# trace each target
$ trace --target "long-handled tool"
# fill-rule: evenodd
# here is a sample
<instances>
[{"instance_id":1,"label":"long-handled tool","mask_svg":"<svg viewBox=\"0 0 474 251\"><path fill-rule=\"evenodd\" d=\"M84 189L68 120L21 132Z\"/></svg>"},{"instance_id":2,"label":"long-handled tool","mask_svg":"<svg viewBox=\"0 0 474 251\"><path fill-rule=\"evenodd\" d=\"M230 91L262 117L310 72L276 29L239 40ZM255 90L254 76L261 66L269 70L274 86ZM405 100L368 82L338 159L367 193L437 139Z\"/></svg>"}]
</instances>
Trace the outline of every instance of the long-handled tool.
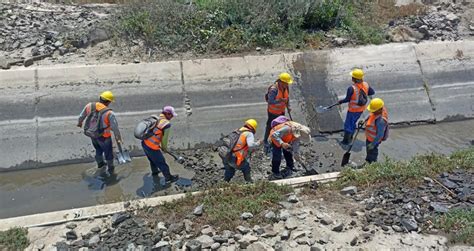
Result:
<instances>
[{"instance_id":1,"label":"long-handled tool","mask_svg":"<svg viewBox=\"0 0 474 251\"><path fill-rule=\"evenodd\" d=\"M291 113L289 108L287 105L288 114L291 121L293 121Z\"/></svg>"},{"instance_id":2,"label":"long-handled tool","mask_svg":"<svg viewBox=\"0 0 474 251\"><path fill-rule=\"evenodd\" d=\"M166 152L175 159L175 161L179 163L179 164L183 164L185 161L185 159L181 156L179 156L171 152L167 151Z\"/></svg>"},{"instance_id":3,"label":"long-handled tool","mask_svg":"<svg viewBox=\"0 0 474 251\"><path fill-rule=\"evenodd\" d=\"M357 138L357 136L359 132L362 127L363 126L359 126L356 131L356 133L349 148L344 154L342 159L341 166L342 167L348 164L350 159L351 154L351 150Z\"/></svg>"},{"instance_id":4,"label":"long-handled tool","mask_svg":"<svg viewBox=\"0 0 474 251\"><path fill-rule=\"evenodd\" d=\"M119 164L125 164L129 162L131 162L131 158L129 153L127 149L123 150L122 147L121 143L117 142L117 146L119 151L118 151L117 155L117 159Z\"/></svg>"},{"instance_id":5,"label":"long-handled tool","mask_svg":"<svg viewBox=\"0 0 474 251\"><path fill-rule=\"evenodd\" d=\"M315 109L317 113L322 113L326 112L330 110L334 107L340 104L338 103L334 103L336 104L333 104L329 106L319 106L315 108L317 109Z\"/></svg>"}]
</instances>

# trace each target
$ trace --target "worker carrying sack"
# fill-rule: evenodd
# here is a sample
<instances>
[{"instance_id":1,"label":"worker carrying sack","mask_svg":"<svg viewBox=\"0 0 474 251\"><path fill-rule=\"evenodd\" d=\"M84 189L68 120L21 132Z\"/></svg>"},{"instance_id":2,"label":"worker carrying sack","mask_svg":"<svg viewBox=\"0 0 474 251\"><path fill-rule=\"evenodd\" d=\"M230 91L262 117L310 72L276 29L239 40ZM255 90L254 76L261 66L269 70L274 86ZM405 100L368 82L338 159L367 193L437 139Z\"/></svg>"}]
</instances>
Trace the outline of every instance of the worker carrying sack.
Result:
<instances>
[{"instance_id":1,"label":"worker carrying sack","mask_svg":"<svg viewBox=\"0 0 474 251\"><path fill-rule=\"evenodd\" d=\"M91 103L91 105L90 112L86 118L84 126L84 134L89 137L95 139L96 139L102 136L104 132L105 127L102 125L101 120L102 117L106 112L112 110L109 108L105 108L99 111L96 110L96 103Z\"/></svg>"},{"instance_id":2,"label":"worker carrying sack","mask_svg":"<svg viewBox=\"0 0 474 251\"><path fill-rule=\"evenodd\" d=\"M137 125L135 128L134 133L135 138L142 140L144 140L150 138L154 134L153 130L156 126L159 120L159 117L155 116L151 116L143 120L139 123Z\"/></svg>"},{"instance_id":3,"label":"worker carrying sack","mask_svg":"<svg viewBox=\"0 0 474 251\"><path fill-rule=\"evenodd\" d=\"M242 132L238 130L235 130L228 135L222 138L220 144L217 149L219 156L221 157L224 162L231 163L233 151L239 139Z\"/></svg>"}]
</instances>

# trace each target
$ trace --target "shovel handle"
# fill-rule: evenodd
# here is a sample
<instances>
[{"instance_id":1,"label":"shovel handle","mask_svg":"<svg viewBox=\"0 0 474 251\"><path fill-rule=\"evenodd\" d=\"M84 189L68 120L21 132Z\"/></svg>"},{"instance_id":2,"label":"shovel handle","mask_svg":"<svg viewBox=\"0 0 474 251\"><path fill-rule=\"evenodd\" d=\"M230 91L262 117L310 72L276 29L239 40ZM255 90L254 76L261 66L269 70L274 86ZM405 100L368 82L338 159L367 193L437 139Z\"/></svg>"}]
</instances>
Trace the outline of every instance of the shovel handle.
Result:
<instances>
[{"instance_id":1,"label":"shovel handle","mask_svg":"<svg viewBox=\"0 0 474 251\"><path fill-rule=\"evenodd\" d=\"M351 144L349 148L346 153L350 153L351 150L357 138L359 132L361 128L362 127L358 127L356 131L356 133L353 139L352 140Z\"/></svg>"},{"instance_id":2,"label":"shovel handle","mask_svg":"<svg viewBox=\"0 0 474 251\"><path fill-rule=\"evenodd\" d=\"M117 142L116 141L118 149L121 154L123 152L122 148L121 143Z\"/></svg>"}]
</instances>

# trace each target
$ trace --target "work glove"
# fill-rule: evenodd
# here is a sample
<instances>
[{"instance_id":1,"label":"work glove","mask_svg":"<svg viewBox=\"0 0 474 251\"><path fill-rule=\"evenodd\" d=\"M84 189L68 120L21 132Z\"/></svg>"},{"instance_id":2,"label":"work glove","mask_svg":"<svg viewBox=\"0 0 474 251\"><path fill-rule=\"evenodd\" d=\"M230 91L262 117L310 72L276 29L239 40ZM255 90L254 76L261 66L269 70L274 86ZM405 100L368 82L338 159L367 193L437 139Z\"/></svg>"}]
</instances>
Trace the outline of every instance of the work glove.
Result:
<instances>
[{"instance_id":1,"label":"work glove","mask_svg":"<svg viewBox=\"0 0 474 251\"><path fill-rule=\"evenodd\" d=\"M368 144L367 147L368 150L372 150L378 145L374 142L372 142Z\"/></svg>"},{"instance_id":2,"label":"work glove","mask_svg":"<svg viewBox=\"0 0 474 251\"><path fill-rule=\"evenodd\" d=\"M77 127L82 128L82 123L78 123L77 126Z\"/></svg>"},{"instance_id":3,"label":"work glove","mask_svg":"<svg viewBox=\"0 0 474 251\"><path fill-rule=\"evenodd\" d=\"M281 146L283 149L287 150L291 149L291 145L287 143L282 143Z\"/></svg>"}]
</instances>

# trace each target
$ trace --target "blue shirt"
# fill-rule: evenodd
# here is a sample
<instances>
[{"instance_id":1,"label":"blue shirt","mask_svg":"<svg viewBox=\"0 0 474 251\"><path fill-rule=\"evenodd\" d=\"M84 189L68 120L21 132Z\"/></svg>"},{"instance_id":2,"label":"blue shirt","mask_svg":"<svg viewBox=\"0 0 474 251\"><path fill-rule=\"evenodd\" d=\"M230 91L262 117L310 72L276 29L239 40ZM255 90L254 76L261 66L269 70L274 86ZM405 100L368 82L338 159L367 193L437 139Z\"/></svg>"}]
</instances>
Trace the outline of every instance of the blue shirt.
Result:
<instances>
[{"instance_id":1,"label":"blue shirt","mask_svg":"<svg viewBox=\"0 0 474 251\"><path fill-rule=\"evenodd\" d=\"M379 144L383 138L385 133L385 131L387 124L383 117L378 117L375 122L376 132L376 136L373 142L374 142L377 144Z\"/></svg>"}]
</instances>

